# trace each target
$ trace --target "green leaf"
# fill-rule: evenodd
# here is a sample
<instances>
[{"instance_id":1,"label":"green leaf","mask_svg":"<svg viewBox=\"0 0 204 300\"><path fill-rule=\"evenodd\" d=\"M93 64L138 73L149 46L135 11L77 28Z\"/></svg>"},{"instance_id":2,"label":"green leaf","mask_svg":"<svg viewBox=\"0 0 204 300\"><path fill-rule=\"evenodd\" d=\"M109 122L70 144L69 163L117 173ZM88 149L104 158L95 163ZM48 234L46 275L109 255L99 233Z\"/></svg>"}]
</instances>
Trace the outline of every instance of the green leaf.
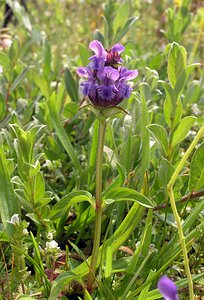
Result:
<instances>
[{"instance_id":1,"label":"green leaf","mask_svg":"<svg viewBox=\"0 0 204 300\"><path fill-rule=\"evenodd\" d=\"M92 298L88 291L85 289L84 296L84 300L92 300Z\"/></svg>"},{"instance_id":2,"label":"green leaf","mask_svg":"<svg viewBox=\"0 0 204 300\"><path fill-rule=\"evenodd\" d=\"M41 92L46 99L49 99L50 93L50 88L46 79L44 78L46 77L40 76L36 73L35 75L33 72L32 77L35 83L39 88Z\"/></svg>"},{"instance_id":3,"label":"green leaf","mask_svg":"<svg viewBox=\"0 0 204 300\"><path fill-rule=\"evenodd\" d=\"M190 167L189 188L189 190L190 192L197 191L202 188L204 187L204 144L203 142L195 152L192 158L192 159Z\"/></svg>"},{"instance_id":4,"label":"green leaf","mask_svg":"<svg viewBox=\"0 0 204 300\"><path fill-rule=\"evenodd\" d=\"M72 101L77 102L78 100L78 87L69 69L67 67L65 70L64 76L65 80L65 84L67 92L72 100Z\"/></svg>"},{"instance_id":5,"label":"green leaf","mask_svg":"<svg viewBox=\"0 0 204 300\"><path fill-rule=\"evenodd\" d=\"M117 171L118 171L118 175L107 187L104 192L105 193L106 193L112 189L113 188L119 187L123 185L125 181L125 177L126 171L122 164L116 163Z\"/></svg>"},{"instance_id":6,"label":"green leaf","mask_svg":"<svg viewBox=\"0 0 204 300\"><path fill-rule=\"evenodd\" d=\"M77 170L81 173L81 167L79 161L79 160L76 155L73 147L65 130L64 127L63 128L58 112L57 114L55 99L56 96L53 92L53 94L50 98L49 104L49 108L53 125L58 137L64 148L72 160Z\"/></svg>"},{"instance_id":7,"label":"green leaf","mask_svg":"<svg viewBox=\"0 0 204 300\"><path fill-rule=\"evenodd\" d=\"M34 202L40 202L41 198L42 200L45 194L45 184L43 176L41 172L38 172L34 178L33 190L33 194Z\"/></svg>"},{"instance_id":8,"label":"green leaf","mask_svg":"<svg viewBox=\"0 0 204 300\"><path fill-rule=\"evenodd\" d=\"M174 109L175 111L175 100L174 91L170 84L167 83L163 81L161 81L162 84L164 88L166 93L166 97L164 103L164 108L163 106L164 112L164 114L165 120L169 127L170 126L171 126L173 111Z\"/></svg>"},{"instance_id":9,"label":"green leaf","mask_svg":"<svg viewBox=\"0 0 204 300\"><path fill-rule=\"evenodd\" d=\"M88 169L89 170L88 175L88 185L90 186L92 180L93 172L93 171L95 167L97 151L98 139L99 127L99 123L98 119L95 119L93 126L92 141L91 148L89 152Z\"/></svg>"},{"instance_id":10,"label":"green leaf","mask_svg":"<svg viewBox=\"0 0 204 300\"><path fill-rule=\"evenodd\" d=\"M177 100L178 98L182 92L186 82L189 76L196 67L200 66L200 64L198 63L193 64L188 66L184 69L183 70L180 74L176 82L175 87L175 94Z\"/></svg>"},{"instance_id":11,"label":"green leaf","mask_svg":"<svg viewBox=\"0 0 204 300\"><path fill-rule=\"evenodd\" d=\"M183 114L183 107L181 99L179 98L176 103L174 113L174 115L172 115L173 122L172 123L172 129L173 129L179 124Z\"/></svg>"},{"instance_id":12,"label":"green leaf","mask_svg":"<svg viewBox=\"0 0 204 300\"><path fill-rule=\"evenodd\" d=\"M201 96L202 91L201 90L200 82L198 81L193 81L192 84L185 94L183 101L184 106L186 106L188 104L197 103L199 100Z\"/></svg>"},{"instance_id":13,"label":"green leaf","mask_svg":"<svg viewBox=\"0 0 204 300\"><path fill-rule=\"evenodd\" d=\"M99 41L104 45L105 43L104 41L104 37L100 30L96 29L94 33L94 39L95 39ZM105 18L104 16L104 20L105 22ZM89 54L88 57L90 56ZM87 61L86 64L87 66Z\"/></svg>"},{"instance_id":14,"label":"green leaf","mask_svg":"<svg viewBox=\"0 0 204 300\"><path fill-rule=\"evenodd\" d=\"M57 279L53 282L52 286L48 300L56 300L58 297L59 293L63 290L64 286L73 281L74 280L80 279L82 277L78 274L74 274L76 273L69 271L71 272L64 272L56 278Z\"/></svg>"},{"instance_id":15,"label":"green leaf","mask_svg":"<svg viewBox=\"0 0 204 300\"><path fill-rule=\"evenodd\" d=\"M147 126L147 129L150 131L154 138L160 146L164 154L167 155L168 151L168 140L167 133L165 129L165 128L158 124L152 124Z\"/></svg>"},{"instance_id":16,"label":"green leaf","mask_svg":"<svg viewBox=\"0 0 204 300\"><path fill-rule=\"evenodd\" d=\"M194 222L198 220L200 212L202 212L204 209L204 202L202 199L201 201L197 203L195 207L191 210L191 212L185 220L183 224L183 229L184 233L185 231L189 231L190 227L194 224ZM189 184L191 179L191 174L190 173ZM190 190L190 188L188 189L192 192L194 190Z\"/></svg>"},{"instance_id":17,"label":"green leaf","mask_svg":"<svg viewBox=\"0 0 204 300\"><path fill-rule=\"evenodd\" d=\"M143 214L144 208L138 205L138 203L134 203L130 210L123 221L118 228L104 244L100 247L98 256L97 265L98 267L100 259L102 251L103 251L110 245L112 245L112 252L114 253L126 240L132 233L138 224L141 219ZM64 286L75 278L70 278L71 276L70 272L63 272L61 276L60 274L55 281L53 285L53 298L51 293L49 300L56 300L54 292L58 293L64 289ZM76 276L76 279L85 276L89 271L89 266L91 258L90 256L88 259L73 270Z\"/></svg>"},{"instance_id":18,"label":"green leaf","mask_svg":"<svg viewBox=\"0 0 204 300\"><path fill-rule=\"evenodd\" d=\"M69 119L73 118L77 113L79 108L77 103L71 102L70 102L66 104L64 108L64 111L63 112L65 117Z\"/></svg>"},{"instance_id":19,"label":"green leaf","mask_svg":"<svg viewBox=\"0 0 204 300\"><path fill-rule=\"evenodd\" d=\"M3 119L4 115L5 117L6 111L6 106L4 97L1 93L0 96L0 120Z\"/></svg>"},{"instance_id":20,"label":"green leaf","mask_svg":"<svg viewBox=\"0 0 204 300\"><path fill-rule=\"evenodd\" d=\"M35 258L34 258L36 262L42 271L44 271L44 266L42 261L40 252L39 248L39 244L37 243L33 234L32 233L31 231L30 233L31 237L35 252Z\"/></svg>"},{"instance_id":21,"label":"green leaf","mask_svg":"<svg viewBox=\"0 0 204 300\"><path fill-rule=\"evenodd\" d=\"M169 53L168 64L167 68L168 78L172 86L175 87L176 82L179 77L179 76L181 73L186 67L187 52L186 52L185 48L181 46L175 42L174 41L171 45L170 51Z\"/></svg>"},{"instance_id":22,"label":"green leaf","mask_svg":"<svg viewBox=\"0 0 204 300\"><path fill-rule=\"evenodd\" d=\"M3 68L4 73L8 72L9 71L10 71L11 66L11 62L9 57L6 53L2 52L0 52L0 64Z\"/></svg>"},{"instance_id":23,"label":"green leaf","mask_svg":"<svg viewBox=\"0 0 204 300\"><path fill-rule=\"evenodd\" d=\"M92 196L89 192L81 190L77 191L75 191L70 193L62 198L62 199L58 201L51 211L50 218L52 219L56 219L62 216L68 210L70 206L79 202L83 202L85 201L89 202L93 207L94 205L94 204Z\"/></svg>"},{"instance_id":24,"label":"green leaf","mask_svg":"<svg viewBox=\"0 0 204 300\"><path fill-rule=\"evenodd\" d=\"M173 147L179 143L184 140L189 133L190 128L192 127L195 122L196 118L197 117L189 116L184 118L183 118L180 122L178 126L173 135L172 144Z\"/></svg>"},{"instance_id":25,"label":"green leaf","mask_svg":"<svg viewBox=\"0 0 204 300\"><path fill-rule=\"evenodd\" d=\"M124 298L124 291L126 294L128 288L129 282L130 284L131 279L134 275L139 258L141 254L142 249L144 244L147 230L147 228L144 228L143 231L139 244L135 251L135 252L131 258L129 263L127 267L126 268L125 276L124 277L122 283L118 292L119 299ZM146 224L147 226L147 223Z\"/></svg>"},{"instance_id":26,"label":"green leaf","mask_svg":"<svg viewBox=\"0 0 204 300\"><path fill-rule=\"evenodd\" d=\"M12 236L13 232L13 225L9 223L8 222L14 214L18 214L19 210L16 197L15 196L13 188L10 181L9 172L8 173L6 158L4 153L2 147L0 147L0 207L1 219L3 223L4 227L6 231L9 236Z\"/></svg>"},{"instance_id":27,"label":"green leaf","mask_svg":"<svg viewBox=\"0 0 204 300\"><path fill-rule=\"evenodd\" d=\"M173 175L174 171L175 170L173 166L168 160L163 158L161 161L158 172L158 176L160 181L164 188L166 188L167 185L170 180L172 175Z\"/></svg>"},{"instance_id":28,"label":"green leaf","mask_svg":"<svg viewBox=\"0 0 204 300\"><path fill-rule=\"evenodd\" d=\"M9 242L9 238L8 234L4 231L0 231L0 242Z\"/></svg>"},{"instance_id":29,"label":"green leaf","mask_svg":"<svg viewBox=\"0 0 204 300\"><path fill-rule=\"evenodd\" d=\"M142 108L141 117L141 135L142 153L141 172L140 176L141 176L140 186L142 186L143 180L146 170L148 170L150 161L150 134L147 128L149 124L149 120L147 102L150 100L151 96L151 91L150 86L146 83L141 83L139 87L140 88L141 100L141 110Z\"/></svg>"},{"instance_id":30,"label":"green leaf","mask_svg":"<svg viewBox=\"0 0 204 300\"><path fill-rule=\"evenodd\" d=\"M16 88L22 81L25 77L27 73L30 68L31 67L26 67L16 78L12 84L10 90L10 92L13 92Z\"/></svg>"},{"instance_id":31,"label":"green leaf","mask_svg":"<svg viewBox=\"0 0 204 300\"><path fill-rule=\"evenodd\" d=\"M122 28L123 28L128 18L129 12L129 4L128 2L124 2L123 4L119 6L118 10L117 10L113 25L113 29L115 33Z\"/></svg>"},{"instance_id":32,"label":"green leaf","mask_svg":"<svg viewBox=\"0 0 204 300\"><path fill-rule=\"evenodd\" d=\"M105 198L106 203L111 203L117 201L135 201L139 203L141 205L148 208L152 208L153 206L152 202L145 196L136 191L132 189L126 188L120 187L122 188L114 188L108 192L104 195L104 200Z\"/></svg>"},{"instance_id":33,"label":"green leaf","mask_svg":"<svg viewBox=\"0 0 204 300\"><path fill-rule=\"evenodd\" d=\"M19 56L20 52L20 44L18 39L14 39L14 41L13 41L11 46L9 50L9 56L11 61L13 65L15 64Z\"/></svg>"},{"instance_id":34,"label":"green leaf","mask_svg":"<svg viewBox=\"0 0 204 300\"><path fill-rule=\"evenodd\" d=\"M109 246L108 246L106 250L106 253L105 256L106 254L105 265L106 263L105 268L105 278L109 278L111 277L112 269L112 249L111 245Z\"/></svg>"},{"instance_id":35,"label":"green leaf","mask_svg":"<svg viewBox=\"0 0 204 300\"><path fill-rule=\"evenodd\" d=\"M142 300L147 299L147 295L151 285L151 283L149 283L141 292L138 298L138 300ZM147 280L151 279L152 275L156 272L156 270L152 271L154 270L150 270L149 274L147 278Z\"/></svg>"},{"instance_id":36,"label":"green leaf","mask_svg":"<svg viewBox=\"0 0 204 300\"><path fill-rule=\"evenodd\" d=\"M51 73L51 62L52 58L51 53L51 48L49 43L45 43L43 51L44 66L43 70L44 68L44 74L49 77Z\"/></svg>"},{"instance_id":37,"label":"green leaf","mask_svg":"<svg viewBox=\"0 0 204 300\"><path fill-rule=\"evenodd\" d=\"M118 33L115 37L113 44L114 43L118 43L123 37L131 28L138 19L138 17L129 17L124 26Z\"/></svg>"}]
</instances>

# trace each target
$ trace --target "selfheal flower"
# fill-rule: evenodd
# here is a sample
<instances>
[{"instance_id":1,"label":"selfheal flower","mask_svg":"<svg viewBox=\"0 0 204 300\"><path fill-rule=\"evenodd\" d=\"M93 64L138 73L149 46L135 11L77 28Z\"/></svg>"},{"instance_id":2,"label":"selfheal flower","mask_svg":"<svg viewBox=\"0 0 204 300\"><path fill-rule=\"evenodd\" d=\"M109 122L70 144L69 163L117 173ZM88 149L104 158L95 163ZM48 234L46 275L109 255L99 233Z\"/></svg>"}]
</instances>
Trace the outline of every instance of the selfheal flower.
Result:
<instances>
[{"instance_id":1,"label":"selfheal flower","mask_svg":"<svg viewBox=\"0 0 204 300\"><path fill-rule=\"evenodd\" d=\"M124 46L120 44L116 44L109 50L105 50L102 44L99 41L95 40L90 43L89 47L94 51L95 55L89 58L91 61L87 67L81 67L77 69L77 72L80 77L84 77L87 81L83 81L80 85L81 89L83 95L88 97L92 104L96 106L103 107L110 107L118 105L122 100L129 97L132 91L131 86L126 82L133 79L138 75L137 70L129 70L125 67L118 66L122 61L120 54L124 50Z\"/></svg>"},{"instance_id":2,"label":"selfheal flower","mask_svg":"<svg viewBox=\"0 0 204 300\"><path fill-rule=\"evenodd\" d=\"M164 297L165 300L179 300L177 289L177 287L175 283L166 276L165 275L161 277L158 282L158 288L160 292Z\"/></svg>"}]
</instances>

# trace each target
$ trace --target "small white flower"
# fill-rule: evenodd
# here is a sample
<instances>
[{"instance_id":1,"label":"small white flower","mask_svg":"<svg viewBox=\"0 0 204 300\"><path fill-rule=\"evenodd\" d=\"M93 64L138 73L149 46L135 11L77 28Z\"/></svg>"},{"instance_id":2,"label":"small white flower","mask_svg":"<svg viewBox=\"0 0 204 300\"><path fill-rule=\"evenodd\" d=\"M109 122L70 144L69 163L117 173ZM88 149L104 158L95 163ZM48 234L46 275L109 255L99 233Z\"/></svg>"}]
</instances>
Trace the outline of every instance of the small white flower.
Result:
<instances>
[{"instance_id":1,"label":"small white flower","mask_svg":"<svg viewBox=\"0 0 204 300\"><path fill-rule=\"evenodd\" d=\"M195 115L200 115L201 113L201 111L198 106L197 103L194 103L192 106L192 110Z\"/></svg>"},{"instance_id":2,"label":"small white flower","mask_svg":"<svg viewBox=\"0 0 204 300\"><path fill-rule=\"evenodd\" d=\"M10 222L9 220L8 222L14 225L15 227L15 225L19 225L20 221L19 216L19 214L14 214L11 218Z\"/></svg>"},{"instance_id":3,"label":"small white flower","mask_svg":"<svg viewBox=\"0 0 204 300\"><path fill-rule=\"evenodd\" d=\"M47 239L52 240L53 238L53 236L52 232L49 232L47 235Z\"/></svg>"},{"instance_id":4,"label":"small white flower","mask_svg":"<svg viewBox=\"0 0 204 300\"><path fill-rule=\"evenodd\" d=\"M3 68L0 64L0 74L3 73Z\"/></svg>"},{"instance_id":5,"label":"small white flower","mask_svg":"<svg viewBox=\"0 0 204 300\"><path fill-rule=\"evenodd\" d=\"M45 247L46 250L55 249L59 250L60 248L59 246L58 248L58 243L55 241L53 240L49 242L46 242L46 249Z\"/></svg>"},{"instance_id":6,"label":"small white flower","mask_svg":"<svg viewBox=\"0 0 204 300\"><path fill-rule=\"evenodd\" d=\"M28 230L27 229L23 229L23 233L24 235L28 235Z\"/></svg>"}]
</instances>

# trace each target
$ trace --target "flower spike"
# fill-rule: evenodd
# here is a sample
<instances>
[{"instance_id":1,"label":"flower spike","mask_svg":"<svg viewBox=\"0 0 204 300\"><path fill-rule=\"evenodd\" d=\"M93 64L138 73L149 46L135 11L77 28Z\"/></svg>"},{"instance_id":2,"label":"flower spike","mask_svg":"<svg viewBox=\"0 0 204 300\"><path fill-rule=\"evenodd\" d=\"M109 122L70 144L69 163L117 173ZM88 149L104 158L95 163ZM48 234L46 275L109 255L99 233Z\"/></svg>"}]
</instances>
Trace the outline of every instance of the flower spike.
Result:
<instances>
[{"instance_id":1,"label":"flower spike","mask_svg":"<svg viewBox=\"0 0 204 300\"><path fill-rule=\"evenodd\" d=\"M134 79L138 74L138 70L129 70L125 67L121 67L119 64L124 61L120 58L120 53L125 50L124 46L120 44L116 44L109 50L105 50L103 46L99 40L95 40L90 43L89 48L96 54L89 58L90 62L87 67L80 67L77 69L77 73L80 77L84 77L86 81L84 81L80 84L81 90L84 96L88 97L91 102L94 106L103 107L111 107L116 106L124 99L129 97L132 91L132 89L128 83L127 85L127 81Z\"/></svg>"}]
</instances>

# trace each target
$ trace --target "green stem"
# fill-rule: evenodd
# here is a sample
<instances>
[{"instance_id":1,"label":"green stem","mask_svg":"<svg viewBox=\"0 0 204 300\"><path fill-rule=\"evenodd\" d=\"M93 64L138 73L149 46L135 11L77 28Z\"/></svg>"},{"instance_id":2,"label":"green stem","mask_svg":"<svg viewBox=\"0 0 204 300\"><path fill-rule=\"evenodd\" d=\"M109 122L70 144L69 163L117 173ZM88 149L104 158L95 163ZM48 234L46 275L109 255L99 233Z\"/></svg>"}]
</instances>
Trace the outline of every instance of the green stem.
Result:
<instances>
[{"instance_id":1,"label":"green stem","mask_svg":"<svg viewBox=\"0 0 204 300\"><path fill-rule=\"evenodd\" d=\"M102 174L103 154L104 142L105 134L106 122L103 118L103 120L100 120L99 128L98 145L97 151L96 172L96 205L95 209L96 211L95 228L94 239L90 269L88 276L87 283L87 288L90 292L91 291L93 290L93 286L95 279L95 274L97 266L98 255L99 251L101 236L101 231L102 209Z\"/></svg>"},{"instance_id":2,"label":"green stem","mask_svg":"<svg viewBox=\"0 0 204 300\"><path fill-rule=\"evenodd\" d=\"M168 184L167 189L169 194L170 200L171 205L174 217L177 224L178 231L180 242L182 249L184 260L184 264L186 273L188 280L189 294L190 300L193 300L194 298L193 283L189 265L187 250L185 241L185 237L183 232L181 220L179 215L177 209L174 196L173 187L177 178L188 158L197 144L199 140L202 136L204 132L204 124L198 132L195 138L185 153L183 157L177 166Z\"/></svg>"},{"instance_id":3,"label":"green stem","mask_svg":"<svg viewBox=\"0 0 204 300\"><path fill-rule=\"evenodd\" d=\"M181 246L183 254L184 262L185 269L188 280L188 283L190 300L194 300L193 282L189 265L188 255L186 246L185 239L183 232L181 221L177 210L174 196L173 189L171 186L168 191L169 191L170 201L174 217L177 224L178 232Z\"/></svg>"}]
</instances>

